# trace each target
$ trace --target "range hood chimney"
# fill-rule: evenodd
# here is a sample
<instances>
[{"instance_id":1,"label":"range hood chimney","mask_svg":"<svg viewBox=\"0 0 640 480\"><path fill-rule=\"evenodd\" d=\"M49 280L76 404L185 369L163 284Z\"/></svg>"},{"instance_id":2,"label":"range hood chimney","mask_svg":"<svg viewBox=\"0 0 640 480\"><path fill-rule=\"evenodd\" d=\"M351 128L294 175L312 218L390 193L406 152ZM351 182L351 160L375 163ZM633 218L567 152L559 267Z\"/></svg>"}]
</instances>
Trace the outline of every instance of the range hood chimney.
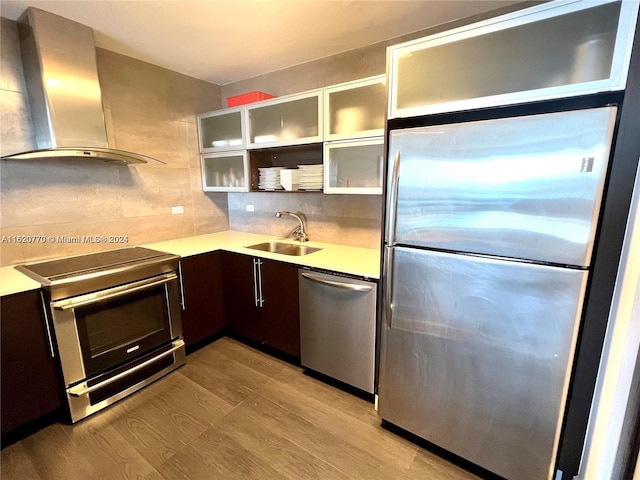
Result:
<instances>
[{"instance_id":1,"label":"range hood chimney","mask_svg":"<svg viewBox=\"0 0 640 480\"><path fill-rule=\"evenodd\" d=\"M38 150L3 156L2 160L33 160L63 158L85 158L126 164L154 162L165 163L148 156L110 148L108 144L97 67L93 29L56 15L32 7L27 9L18 21L22 59Z\"/></svg>"}]
</instances>

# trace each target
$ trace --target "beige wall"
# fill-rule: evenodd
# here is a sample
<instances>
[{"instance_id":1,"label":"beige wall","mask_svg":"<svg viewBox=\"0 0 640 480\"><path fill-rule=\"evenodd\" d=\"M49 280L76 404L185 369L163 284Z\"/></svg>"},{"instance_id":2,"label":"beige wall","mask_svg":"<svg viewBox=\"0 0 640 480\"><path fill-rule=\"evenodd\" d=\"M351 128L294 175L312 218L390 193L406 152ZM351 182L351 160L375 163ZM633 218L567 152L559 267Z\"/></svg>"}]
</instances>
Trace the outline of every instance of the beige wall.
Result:
<instances>
[{"instance_id":1,"label":"beige wall","mask_svg":"<svg viewBox=\"0 0 640 480\"><path fill-rule=\"evenodd\" d=\"M0 186L1 202L0 233L5 240L0 245L0 263L4 265L40 259L134 245L228 229L227 195L202 193L195 113L220 108L220 90L218 86L98 48L97 59L109 140L113 147L150 155L167 163L135 166L122 166L82 161L41 161L29 162L5 161L0 164ZM34 148L30 118L20 58L16 23L2 17L0 92L0 152L6 154ZM58 237L82 237L86 235L119 235L128 237L127 244L62 243ZM13 243L13 236L44 236L46 243ZM171 215L171 206L184 206L184 215Z\"/></svg>"}]
</instances>

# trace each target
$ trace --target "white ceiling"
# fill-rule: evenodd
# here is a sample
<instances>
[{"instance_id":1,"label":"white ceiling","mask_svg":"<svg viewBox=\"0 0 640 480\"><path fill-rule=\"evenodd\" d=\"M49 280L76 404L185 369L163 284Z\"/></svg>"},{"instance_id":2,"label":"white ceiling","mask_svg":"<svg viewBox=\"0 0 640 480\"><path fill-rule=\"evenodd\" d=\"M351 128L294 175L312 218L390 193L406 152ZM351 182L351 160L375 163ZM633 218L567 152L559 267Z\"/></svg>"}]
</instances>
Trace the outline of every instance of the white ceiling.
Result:
<instances>
[{"instance_id":1,"label":"white ceiling","mask_svg":"<svg viewBox=\"0 0 640 480\"><path fill-rule=\"evenodd\" d=\"M222 85L368 45L450 21L516 3L521 0L375 0L252 0L74 0L0 0L0 15L15 21L29 5L54 13L93 28L97 46L188 75Z\"/></svg>"}]
</instances>

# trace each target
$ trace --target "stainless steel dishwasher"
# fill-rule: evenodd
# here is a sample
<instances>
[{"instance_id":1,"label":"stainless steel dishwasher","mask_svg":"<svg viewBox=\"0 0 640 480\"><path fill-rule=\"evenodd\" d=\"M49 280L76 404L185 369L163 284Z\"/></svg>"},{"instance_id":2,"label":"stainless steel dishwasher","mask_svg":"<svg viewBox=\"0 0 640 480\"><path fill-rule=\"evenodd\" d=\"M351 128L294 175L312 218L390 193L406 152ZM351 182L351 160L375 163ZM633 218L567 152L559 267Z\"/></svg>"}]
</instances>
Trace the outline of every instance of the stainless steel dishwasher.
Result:
<instances>
[{"instance_id":1,"label":"stainless steel dishwasher","mask_svg":"<svg viewBox=\"0 0 640 480\"><path fill-rule=\"evenodd\" d=\"M303 366L333 378L369 393L374 393L376 310L377 283L369 281L300 269L299 275L300 329L301 362Z\"/></svg>"}]
</instances>

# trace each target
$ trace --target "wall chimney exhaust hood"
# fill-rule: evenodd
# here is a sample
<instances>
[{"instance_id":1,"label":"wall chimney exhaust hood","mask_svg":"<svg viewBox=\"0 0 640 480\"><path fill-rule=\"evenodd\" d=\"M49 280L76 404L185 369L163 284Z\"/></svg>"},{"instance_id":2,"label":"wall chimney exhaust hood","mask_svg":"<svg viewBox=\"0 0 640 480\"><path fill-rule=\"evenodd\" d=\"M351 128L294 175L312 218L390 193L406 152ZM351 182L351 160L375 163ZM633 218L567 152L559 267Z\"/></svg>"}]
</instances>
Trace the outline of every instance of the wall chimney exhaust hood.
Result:
<instances>
[{"instance_id":1,"label":"wall chimney exhaust hood","mask_svg":"<svg viewBox=\"0 0 640 480\"><path fill-rule=\"evenodd\" d=\"M22 60L38 150L3 156L1 160L34 160L84 158L126 164L154 162L166 163L145 155L109 148L106 131L97 67L93 29L56 15L32 7L27 9L18 22Z\"/></svg>"}]
</instances>

